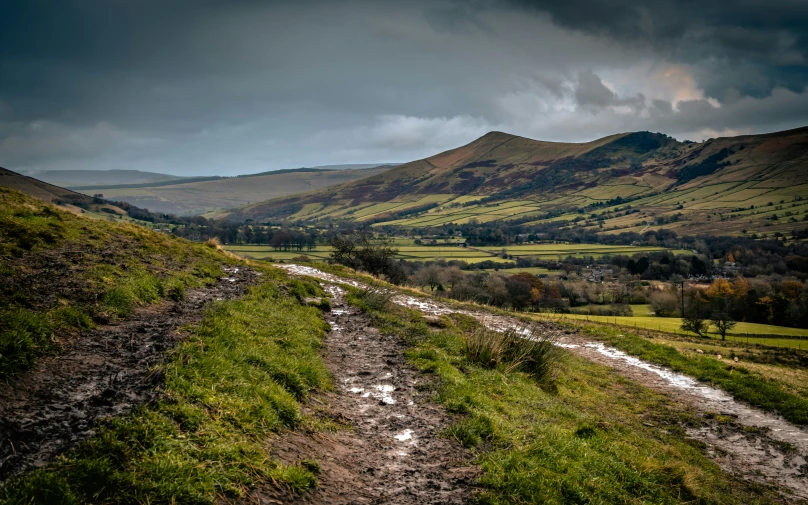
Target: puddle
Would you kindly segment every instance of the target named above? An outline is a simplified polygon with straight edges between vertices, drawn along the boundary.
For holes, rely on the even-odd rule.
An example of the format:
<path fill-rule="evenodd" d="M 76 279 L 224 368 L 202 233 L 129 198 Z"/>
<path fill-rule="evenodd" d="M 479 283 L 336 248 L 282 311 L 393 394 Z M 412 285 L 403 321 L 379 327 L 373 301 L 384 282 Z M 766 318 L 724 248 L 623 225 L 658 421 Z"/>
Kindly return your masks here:
<path fill-rule="evenodd" d="M 377 399 L 386 404 L 391 405 L 395 404 L 396 400 L 392 397 L 391 393 L 395 390 L 395 387 L 391 385 L 374 385 L 373 387 L 376 391 L 370 391 L 366 392 L 361 396 L 366 397 L 372 397 Z"/>
<path fill-rule="evenodd" d="M 707 399 L 723 402 L 734 402 L 733 398 L 725 392 L 698 382 L 690 377 L 677 373 L 665 368 L 645 362 L 626 353 L 598 342 L 581 344 L 566 344 L 560 341 L 557 345 L 569 349 L 582 348 L 589 348 L 608 358 L 621 361 L 630 366 L 637 367 L 655 374 L 666 381 L 670 386 L 687 390 L 692 393 Z"/>
<path fill-rule="evenodd" d="M 408 441 L 413 439 L 413 430 L 410 429 L 406 429 L 394 435 L 395 439 L 401 442 Z"/>

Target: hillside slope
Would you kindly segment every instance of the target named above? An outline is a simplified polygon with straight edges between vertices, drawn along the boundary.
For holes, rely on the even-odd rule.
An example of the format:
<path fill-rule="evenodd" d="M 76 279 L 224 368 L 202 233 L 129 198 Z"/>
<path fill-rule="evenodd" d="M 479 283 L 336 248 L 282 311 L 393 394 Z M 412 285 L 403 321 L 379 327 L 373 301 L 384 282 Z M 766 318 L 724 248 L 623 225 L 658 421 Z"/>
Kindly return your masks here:
<path fill-rule="evenodd" d="M 375 167 L 368 168 L 340 169 L 301 169 L 283 170 L 233 177 L 213 177 L 187 181 L 179 180 L 147 185 L 142 184 L 132 185 L 78 187 L 74 189 L 89 195 L 102 193 L 107 200 L 122 201 L 156 212 L 183 215 L 193 215 L 307 191 L 316 190 L 378 174 L 389 169 L 389 166 Z"/>
<path fill-rule="evenodd" d="M 653 227 L 690 227 L 692 232 L 715 230 L 722 214 L 734 223 L 732 229 L 788 228 L 795 211 L 802 213 L 800 198 L 808 196 L 808 127 L 770 134 L 720 138 L 701 143 L 679 142 L 665 135 L 646 132 L 620 134 L 581 144 L 537 141 L 493 131 L 467 145 L 425 159 L 404 164 L 383 173 L 323 191 L 315 191 L 245 206 L 226 213 L 232 220 L 278 218 L 309 221 L 342 219 L 407 226 L 436 226 L 449 223 L 462 224 L 474 219 L 479 222 L 519 219 L 526 223 L 550 218 L 606 231 L 637 230 Z M 759 212 L 759 207 L 799 203 L 793 211 L 771 208 L 769 212 Z M 771 224 L 771 216 L 779 210 L 787 221 Z M 631 212 L 626 214 L 625 202 L 631 202 Z"/>
<path fill-rule="evenodd" d="M 33 178 L 0 167 L 0 186 L 4 186 L 26 194 L 50 203 L 88 203 L 92 201 L 91 197 Z"/>
<path fill-rule="evenodd" d="M 36 171 L 24 172 L 24 174 L 58 186 L 69 187 L 87 185 L 111 185 L 153 183 L 186 179 L 186 177 L 136 170 L 47 170 L 43 171 Z"/>

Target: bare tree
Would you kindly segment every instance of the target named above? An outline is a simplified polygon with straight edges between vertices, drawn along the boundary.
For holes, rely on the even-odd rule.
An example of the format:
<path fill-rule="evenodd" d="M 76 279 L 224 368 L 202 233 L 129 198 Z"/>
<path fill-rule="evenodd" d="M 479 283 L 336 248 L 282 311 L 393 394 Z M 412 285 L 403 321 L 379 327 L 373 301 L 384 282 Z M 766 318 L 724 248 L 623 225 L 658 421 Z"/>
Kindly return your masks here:
<path fill-rule="evenodd" d="M 736 326 L 737 322 L 732 319 L 727 311 L 717 310 L 712 313 L 711 317 L 711 321 L 724 341 L 728 332 Z"/>
<path fill-rule="evenodd" d="M 416 275 L 416 281 L 421 286 L 428 285 L 431 291 L 433 291 L 444 282 L 444 274 L 443 269 L 436 265 L 430 265 L 418 271 Z"/>

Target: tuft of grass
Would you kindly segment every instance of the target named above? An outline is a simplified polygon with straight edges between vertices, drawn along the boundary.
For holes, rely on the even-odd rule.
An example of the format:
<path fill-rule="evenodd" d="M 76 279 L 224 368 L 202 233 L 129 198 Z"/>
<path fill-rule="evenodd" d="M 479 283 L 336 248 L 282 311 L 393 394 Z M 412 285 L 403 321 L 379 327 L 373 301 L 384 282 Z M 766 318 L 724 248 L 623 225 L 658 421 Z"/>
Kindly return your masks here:
<path fill-rule="evenodd" d="M 52 324 L 47 316 L 31 310 L 17 307 L 0 312 L 0 378 L 5 378 L 31 366 L 36 356 L 53 349 L 53 344 L 50 338 L 52 330 Z"/>
<path fill-rule="evenodd" d="M 369 285 L 369 286 L 358 291 L 357 296 L 360 302 L 359 307 L 367 311 L 373 311 L 378 312 L 389 308 L 394 293 L 392 290 L 379 286 Z"/>
<path fill-rule="evenodd" d="M 553 340 L 547 334 L 532 326 L 527 326 L 519 328 L 510 328 L 500 331 L 481 326 L 475 330 L 464 334 L 464 340 L 463 351 L 467 360 L 472 363 L 488 368 L 497 368 L 502 370 L 506 373 L 519 370 L 527 373 L 540 382 L 549 379 L 561 355 Z"/>
<path fill-rule="evenodd" d="M 164 367 L 165 378 L 164 395 L 156 404 L 144 406 L 129 416 L 102 423 L 97 435 L 46 468 L 33 470 L 9 481 L 0 491 L 1 503 L 117 503 L 122 504 L 167 503 L 211 504 L 243 498 L 249 490 L 263 483 L 280 482 L 299 493 L 316 485 L 318 464 L 312 460 L 298 466 L 286 466 L 267 458 L 265 444 L 270 435 L 302 425 L 301 402 L 311 390 L 331 388 L 329 375 L 319 353 L 326 327 L 316 308 L 306 307 L 284 293 L 288 287 L 282 275 L 267 268 L 264 283 L 239 300 L 218 303 L 211 307 L 198 327 L 192 329 L 190 337 L 172 352 L 171 359 Z"/>
<path fill-rule="evenodd" d="M 174 277 L 166 282 L 163 287 L 165 297 L 171 300 L 179 302 L 185 300 L 186 294 L 186 283 L 181 279 Z"/>

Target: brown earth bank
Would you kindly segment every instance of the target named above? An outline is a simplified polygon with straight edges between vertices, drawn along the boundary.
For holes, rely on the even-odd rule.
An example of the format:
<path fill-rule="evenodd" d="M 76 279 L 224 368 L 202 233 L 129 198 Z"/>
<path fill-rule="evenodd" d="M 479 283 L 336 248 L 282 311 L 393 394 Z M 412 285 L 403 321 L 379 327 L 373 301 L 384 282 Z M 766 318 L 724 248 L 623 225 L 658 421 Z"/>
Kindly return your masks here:
<path fill-rule="evenodd" d="M 284 435 L 270 442 L 269 450 L 272 457 L 288 464 L 317 465 L 319 484 L 312 492 L 299 496 L 278 487 L 254 491 L 245 502 L 264 504 L 461 504 L 471 501 L 478 469 L 470 464 L 473 455 L 455 440 L 441 435 L 453 419 L 441 407 L 431 402 L 425 377 L 407 365 L 405 356 L 406 346 L 399 337 L 382 333 L 370 326 L 369 317 L 345 303 L 343 290 L 335 286 L 328 286 L 334 308 L 327 318 L 332 328 L 325 340 L 325 360 L 335 380 L 335 391 L 319 395 L 308 406 L 309 413 L 343 427 L 335 431 L 314 433 L 297 432 Z"/>
<path fill-rule="evenodd" d="M 140 404 L 151 401 L 159 394 L 162 377 L 158 366 L 163 360 L 167 351 L 183 338 L 182 326 L 199 322 L 207 304 L 215 300 L 226 300 L 242 296 L 249 285 L 255 283 L 261 274 L 249 268 L 224 266 L 226 276 L 212 286 L 188 291 L 184 300 L 179 302 L 166 301 L 136 310 L 128 319 L 114 321 L 86 332 L 67 344 L 60 355 L 40 359 L 33 368 L 9 383 L 0 386 L 0 481 L 27 468 L 42 466 L 63 451 L 95 433 L 96 423 L 105 418 L 124 415 Z"/>

